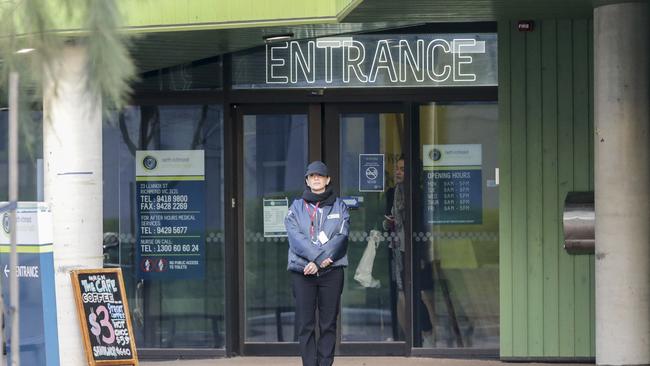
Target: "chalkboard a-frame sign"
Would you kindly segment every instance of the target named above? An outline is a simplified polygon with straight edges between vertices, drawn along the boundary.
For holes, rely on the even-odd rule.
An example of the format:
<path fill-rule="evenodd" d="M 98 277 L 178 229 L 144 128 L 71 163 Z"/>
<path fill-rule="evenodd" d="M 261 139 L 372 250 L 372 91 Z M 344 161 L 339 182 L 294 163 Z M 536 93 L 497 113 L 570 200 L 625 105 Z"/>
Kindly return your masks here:
<path fill-rule="evenodd" d="M 97 269 L 72 271 L 71 275 L 84 345 L 89 366 L 104 365 L 139 365 L 127 299 L 120 268 L 115 269 Z"/>

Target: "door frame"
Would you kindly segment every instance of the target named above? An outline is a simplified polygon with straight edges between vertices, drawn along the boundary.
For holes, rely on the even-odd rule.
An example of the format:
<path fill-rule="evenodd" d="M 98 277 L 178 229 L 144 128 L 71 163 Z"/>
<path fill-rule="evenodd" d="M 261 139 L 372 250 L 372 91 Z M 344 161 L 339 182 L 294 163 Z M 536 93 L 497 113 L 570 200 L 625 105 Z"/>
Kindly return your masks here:
<path fill-rule="evenodd" d="M 399 113 L 403 114 L 404 129 L 401 143 L 404 150 L 405 164 L 410 163 L 410 124 L 411 116 L 409 103 L 394 102 L 390 103 L 380 102 L 370 102 L 358 103 L 324 103 L 325 132 L 324 137 L 324 145 L 328 147 L 323 150 L 325 160 L 332 173 L 332 179 L 335 184 L 334 188 L 339 196 L 341 191 L 340 168 L 340 136 L 341 132 L 340 115 L 346 113 Z M 407 321 L 404 341 L 380 342 L 342 342 L 340 334 L 341 330 L 341 318 L 339 315 L 337 331 L 337 355 L 356 356 L 362 355 L 373 356 L 406 356 L 410 354 L 411 342 L 411 320 Z M 411 319 L 411 292 L 409 284 L 411 283 L 410 236 L 406 236 L 405 251 L 406 256 L 405 261 L 405 315 L 406 319 Z M 405 175 L 405 194 L 410 198 L 410 177 L 407 171 Z M 406 232 L 410 232 L 410 200 L 407 199 L 407 224 L 405 228 Z"/>
<path fill-rule="evenodd" d="M 232 247 L 233 252 L 230 258 L 233 262 L 231 275 L 235 275 L 235 284 L 229 294 L 232 299 L 230 307 L 231 314 L 236 320 L 232 322 L 233 327 L 230 331 L 234 339 L 232 346 L 238 347 L 231 354 L 249 355 L 290 356 L 299 354 L 299 347 L 297 342 L 279 342 L 275 343 L 259 342 L 246 342 L 246 330 L 245 267 L 245 244 L 244 221 L 244 193 L 242 189 L 244 181 L 244 130 L 243 119 L 244 115 L 279 114 L 306 114 L 308 118 L 308 159 L 314 154 L 320 155 L 320 106 L 306 103 L 245 103 L 245 104 L 231 104 L 232 126 L 235 138 L 233 142 L 235 176 L 233 194 L 234 200 L 232 205 L 235 211 L 236 224 L 231 227 L 235 234 L 232 242 L 237 243 Z M 312 141 L 315 133 L 319 141 Z M 314 143 L 318 148 L 311 147 Z"/>
<path fill-rule="evenodd" d="M 240 290 L 244 284 L 244 249 L 243 206 L 243 192 L 240 188 L 243 181 L 243 129 L 242 118 L 244 114 L 276 114 L 297 112 L 308 114 L 308 161 L 321 160 L 328 163 L 335 185 L 335 192 L 340 193 L 339 169 L 340 129 L 339 113 L 400 112 L 404 114 L 404 131 L 403 142 L 406 167 L 418 167 L 412 163 L 418 159 L 419 149 L 418 143 L 419 109 L 422 104 L 433 102 L 497 102 L 498 87 L 449 88 L 410 90 L 381 89 L 377 90 L 332 90 L 325 94 L 316 95 L 304 90 L 300 91 L 238 90 L 227 99 L 228 118 L 224 115 L 226 126 L 225 136 L 233 137 L 228 143 L 232 158 L 229 163 L 234 176 L 226 184 L 226 196 L 234 199 L 232 219 L 226 222 L 232 233 L 230 242 L 237 243 L 228 250 L 226 246 L 226 280 L 226 301 L 230 327 L 227 331 L 227 355 L 266 356 L 294 356 L 299 354 L 298 344 L 293 342 L 275 343 L 245 343 L 244 292 Z M 406 235 L 405 270 L 407 333 L 403 342 L 340 342 L 340 319 L 339 320 L 336 354 L 344 356 L 413 356 L 446 357 L 498 357 L 498 349 L 447 348 L 413 348 L 413 301 L 412 250 L 411 235 Z M 406 170 L 405 179 L 405 192 L 408 204 L 405 231 L 412 232 L 412 215 L 418 203 L 414 203 L 412 177 L 418 172 Z"/>
<path fill-rule="evenodd" d="M 402 113 L 404 117 L 404 134 L 402 143 L 405 148 L 405 155 L 409 155 L 407 141 L 410 132 L 409 121 L 410 116 L 408 103 L 376 103 L 285 103 L 235 104 L 231 105 L 231 111 L 234 142 L 233 152 L 235 156 L 233 168 L 235 172 L 234 187 L 242 187 L 244 180 L 243 164 L 244 160 L 243 119 L 244 115 L 259 114 L 280 114 L 303 113 L 308 115 L 308 161 L 322 160 L 327 162 L 335 185 L 335 192 L 340 192 L 339 170 L 340 128 L 339 113 Z M 256 356 L 264 355 L 275 356 L 293 356 L 299 354 L 298 342 L 276 342 L 262 343 L 245 341 L 246 312 L 245 303 L 245 277 L 244 206 L 238 203 L 244 202 L 243 189 L 233 189 L 235 217 L 230 227 L 236 231 L 234 240 L 237 244 L 228 258 L 234 260 L 231 265 L 236 274 L 230 278 L 234 281 L 229 292 L 231 299 L 230 303 L 231 314 L 236 316 L 236 320 L 231 323 L 234 327 L 230 332 L 235 340 L 233 345 L 239 348 L 237 354 Z M 409 354 L 410 346 L 410 336 L 407 332 L 405 341 L 385 342 L 341 342 L 341 320 L 339 316 L 336 354 L 347 356 L 369 355 L 378 356 L 405 356 Z M 406 316 L 410 320 L 410 290 L 407 290 Z M 410 262 L 406 260 L 406 271 L 410 273 Z"/>

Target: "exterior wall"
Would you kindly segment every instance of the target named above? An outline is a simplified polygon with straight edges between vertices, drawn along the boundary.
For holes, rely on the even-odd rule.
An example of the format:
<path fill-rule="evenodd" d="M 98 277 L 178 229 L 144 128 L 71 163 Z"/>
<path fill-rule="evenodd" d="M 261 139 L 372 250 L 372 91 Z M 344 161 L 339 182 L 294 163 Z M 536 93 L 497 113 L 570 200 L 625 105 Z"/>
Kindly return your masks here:
<path fill-rule="evenodd" d="M 578 358 L 595 356 L 594 255 L 572 256 L 563 251 L 562 211 L 566 192 L 577 190 L 593 190 L 592 25 L 591 19 L 535 21 L 535 31 L 526 33 L 517 31 L 516 22 L 499 22 L 499 110 L 501 127 L 500 134 L 500 254 L 501 358 Z"/>

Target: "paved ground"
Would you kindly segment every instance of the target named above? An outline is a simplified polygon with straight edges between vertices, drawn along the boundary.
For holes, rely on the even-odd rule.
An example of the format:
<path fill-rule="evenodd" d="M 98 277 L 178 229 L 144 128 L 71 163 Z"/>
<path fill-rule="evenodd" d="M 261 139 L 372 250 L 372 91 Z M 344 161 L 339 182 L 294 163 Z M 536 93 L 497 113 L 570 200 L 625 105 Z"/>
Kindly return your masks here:
<path fill-rule="evenodd" d="M 505 363 L 498 361 L 468 360 L 460 360 L 429 358 L 380 357 L 337 357 L 333 366 L 447 366 L 513 366 L 524 365 L 528 366 L 541 365 L 547 366 L 551 364 L 529 363 Z M 230 358 L 203 360 L 161 361 L 147 361 L 139 362 L 143 366 L 223 366 L 227 365 L 234 366 L 301 366 L 300 358 L 294 357 L 237 357 L 235 358 Z M 555 363 L 551 366 L 560 366 L 565 365 L 569 366 L 592 365 L 594 364 L 565 364 Z"/>

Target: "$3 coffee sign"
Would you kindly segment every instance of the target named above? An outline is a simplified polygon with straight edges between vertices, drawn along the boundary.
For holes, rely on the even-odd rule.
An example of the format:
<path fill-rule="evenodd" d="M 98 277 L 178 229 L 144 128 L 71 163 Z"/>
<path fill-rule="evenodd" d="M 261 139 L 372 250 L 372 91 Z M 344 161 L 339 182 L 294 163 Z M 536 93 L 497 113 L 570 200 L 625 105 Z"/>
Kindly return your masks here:
<path fill-rule="evenodd" d="M 104 305 L 100 305 L 93 311 L 91 307 L 91 312 L 88 317 L 90 326 L 91 326 L 90 330 L 92 334 L 96 336 L 98 343 L 102 343 L 102 341 L 107 344 L 113 344 L 115 340 L 115 332 L 110 320 L 108 309 Z M 108 336 L 103 335 L 103 329 L 107 329 Z"/>
<path fill-rule="evenodd" d="M 121 269 L 92 269 L 72 271 L 71 275 L 83 341 L 89 366 L 118 366 L 131 365 L 135 366 L 139 364 L 126 295 L 123 282 Z"/>

